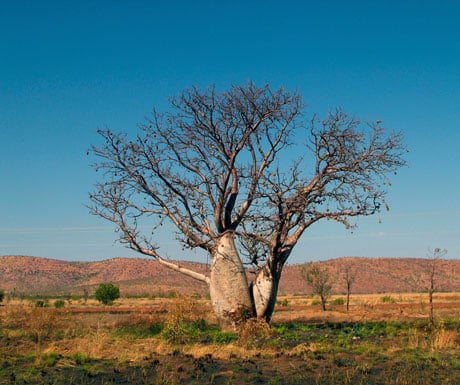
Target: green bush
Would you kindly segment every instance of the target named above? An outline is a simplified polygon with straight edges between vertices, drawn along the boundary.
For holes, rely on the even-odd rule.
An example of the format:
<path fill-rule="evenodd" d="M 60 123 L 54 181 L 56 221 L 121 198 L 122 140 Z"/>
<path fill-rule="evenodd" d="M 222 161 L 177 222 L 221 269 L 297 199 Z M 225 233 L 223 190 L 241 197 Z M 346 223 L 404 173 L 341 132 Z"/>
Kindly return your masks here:
<path fill-rule="evenodd" d="M 61 308 L 65 306 L 65 302 L 62 300 L 56 300 L 54 303 L 54 307 L 57 308 Z"/>
<path fill-rule="evenodd" d="M 111 283 L 105 283 L 98 285 L 100 286 L 96 289 L 95 296 L 96 300 L 97 300 L 105 305 L 109 305 L 113 304 L 114 300 L 118 299 L 120 297 L 120 293 L 119 288 L 115 286 Z"/>
<path fill-rule="evenodd" d="M 392 297 L 388 295 L 387 295 L 383 297 L 382 297 L 381 301 L 384 303 L 388 303 L 392 304 L 396 303 L 396 300 Z"/>
<path fill-rule="evenodd" d="M 332 305 L 343 305 L 345 304 L 345 300 L 342 298 L 337 298 L 333 300 L 329 303 Z"/>
<path fill-rule="evenodd" d="M 47 301 L 43 300 L 36 300 L 35 303 L 35 307 L 41 307 L 41 308 L 45 307 L 49 307 L 49 303 L 48 305 Z"/>

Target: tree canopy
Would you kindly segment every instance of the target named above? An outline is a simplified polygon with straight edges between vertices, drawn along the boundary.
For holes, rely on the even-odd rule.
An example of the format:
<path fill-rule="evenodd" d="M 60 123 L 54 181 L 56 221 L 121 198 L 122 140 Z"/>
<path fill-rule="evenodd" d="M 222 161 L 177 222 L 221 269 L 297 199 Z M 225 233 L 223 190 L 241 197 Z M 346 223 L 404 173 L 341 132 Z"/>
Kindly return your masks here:
<path fill-rule="evenodd" d="M 119 288 L 111 283 L 103 283 L 98 286 L 98 287 L 95 292 L 95 296 L 96 300 L 97 300 L 105 305 L 109 305 L 113 303 L 113 301 L 114 301 L 120 297 L 120 293 Z"/>

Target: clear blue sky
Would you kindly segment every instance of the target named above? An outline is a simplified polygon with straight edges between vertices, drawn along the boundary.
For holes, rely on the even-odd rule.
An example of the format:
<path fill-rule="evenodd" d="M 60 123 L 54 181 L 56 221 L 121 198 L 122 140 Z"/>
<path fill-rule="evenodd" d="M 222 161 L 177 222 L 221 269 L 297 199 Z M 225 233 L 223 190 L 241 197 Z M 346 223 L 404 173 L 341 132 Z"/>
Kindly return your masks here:
<path fill-rule="evenodd" d="M 410 151 L 407 159 L 410 165 L 394 178 L 388 199 L 392 210 L 379 216 L 360 219 L 358 228 L 353 233 L 334 223 L 319 224 L 307 231 L 291 259 L 291 263 L 344 256 L 424 257 L 429 247 L 447 248 L 449 258 L 460 258 L 460 153 L 460 4 L 456 1 L 210 1 L 47 1 L 1 0 L 0 8 L 0 255 L 31 255 L 70 260 L 95 260 L 135 254 L 117 244 L 112 225 L 90 215 L 85 205 L 96 178 L 85 150 L 98 140 L 96 130 L 107 126 L 115 130 L 134 130 L 154 106 L 164 110 L 168 98 L 191 85 L 206 86 L 213 83 L 222 88 L 250 80 L 299 90 L 311 112 L 323 113 L 337 107 L 368 120 L 380 118 L 387 127 L 403 131 Z M 179 247 L 165 235 L 162 244 L 170 258 L 196 258 L 179 253 Z"/>

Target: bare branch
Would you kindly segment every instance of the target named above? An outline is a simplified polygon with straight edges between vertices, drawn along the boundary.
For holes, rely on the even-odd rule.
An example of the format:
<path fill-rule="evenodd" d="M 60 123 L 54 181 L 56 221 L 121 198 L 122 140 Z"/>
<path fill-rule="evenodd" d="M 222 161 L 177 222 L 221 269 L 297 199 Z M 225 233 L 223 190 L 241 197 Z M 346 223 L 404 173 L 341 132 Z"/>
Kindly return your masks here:
<path fill-rule="evenodd" d="M 258 193 L 258 205 L 252 207 L 248 223 L 257 224 L 257 231 L 246 224 L 244 237 L 251 237 L 250 232 L 261 234 L 260 239 L 271 251 L 273 265 L 284 264 L 290 253 L 306 229 L 318 221 L 324 219 L 337 221 L 348 228 L 353 226 L 352 218 L 375 214 L 383 206 L 387 207 L 385 199 L 386 192 L 385 187 L 390 184 L 389 175 L 395 173 L 397 169 L 405 165 L 403 155 L 406 151 L 400 134 L 391 132 L 387 135 L 380 123 L 366 124 L 348 116 L 341 111 L 337 111 L 321 121 L 315 116 L 309 124 L 306 155 L 298 159 L 287 169 L 277 169 L 271 173 L 264 173 Z M 312 170 L 313 174 L 309 175 L 307 170 Z M 309 167 L 313 161 L 314 167 Z"/>
<path fill-rule="evenodd" d="M 290 94 L 282 89 L 272 92 L 268 85 L 261 88 L 249 83 L 243 86 L 233 86 L 229 91 L 218 94 L 212 86 L 202 92 L 196 88 L 191 88 L 171 100 L 172 111 L 162 114 L 154 110 L 151 117 L 140 126 L 141 132 L 131 140 L 127 134 L 117 134 L 107 129 L 98 131 L 105 143 L 101 146 L 93 146 L 92 151 L 101 161 L 94 166 L 102 173 L 106 181 L 102 189 L 90 196 L 94 206 L 93 213 L 111 221 L 122 228 L 120 240 L 131 246 L 137 242 L 151 246 L 145 237 L 141 235 L 137 222 L 148 218 L 153 223 L 151 229 L 153 233 L 166 219 L 178 229 L 179 240 L 186 247 L 200 247 L 212 254 L 214 239 L 227 230 L 235 230 L 245 218 L 257 194 L 257 190 L 265 172 L 282 149 L 289 145 L 289 139 L 302 106 L 298 94 Z M 138 251 L 147 248 L 139 244 Z"/>

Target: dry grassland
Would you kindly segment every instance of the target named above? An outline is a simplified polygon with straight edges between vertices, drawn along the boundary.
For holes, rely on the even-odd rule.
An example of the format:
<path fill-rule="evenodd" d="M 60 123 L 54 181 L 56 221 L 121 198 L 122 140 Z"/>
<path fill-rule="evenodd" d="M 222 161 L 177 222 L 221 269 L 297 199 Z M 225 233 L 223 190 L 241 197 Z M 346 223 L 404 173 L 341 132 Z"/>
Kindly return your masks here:
<path fill-rule="evenodd" d="M 436 293 L 435 298 L 436 325 L 429 324 L 426 294 L 352 295 L 349 312 L 344 305 L 331 305 L 324 313 L 311 297 L 280 297 L 271 328 L 261 322 L 250 323 L 238 334 L 219 332 L 208 300 L 194 298 L 119 299 L 112 307 L 102 307 L 93 300 L 66 302 L 63 309 L 54 309 L 52 299 L 48 308 L 36 307 L 33 302 L 13 300 L 0 307 L 0 384 L 174 384 L 244 384 L 248 383 L 285 384 L 443 384 L 452 385 L 460 383 L 460 293 Z M 336 304 L 342 296 L 335 296 L 329 301 Z"/>

